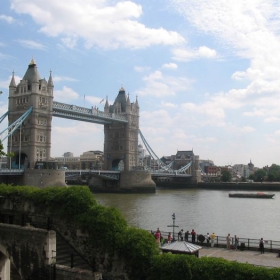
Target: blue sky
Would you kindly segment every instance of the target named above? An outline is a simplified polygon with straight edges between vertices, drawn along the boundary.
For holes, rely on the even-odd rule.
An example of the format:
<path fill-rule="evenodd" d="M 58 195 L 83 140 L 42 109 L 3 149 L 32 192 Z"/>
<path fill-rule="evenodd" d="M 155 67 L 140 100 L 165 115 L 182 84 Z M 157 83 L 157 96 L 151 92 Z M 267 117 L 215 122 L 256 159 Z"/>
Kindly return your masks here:
<path fill-rule="evenodd" d="M 140 108 L 140 128 L 146 139 L 158 156 L 175 154 L 177 150 L 191 150 L 202 159 L 212 159 L 216 165 L 246 164 L 251 160 L 258 168 L 274 163 L 279 164 L 280 152 L 280 2 L 272 0 L 165 0 L 133 1 L 79 0 L 58 1 L 54 0 L 5 0 L 1 2 L 0 21 L 0 89 L 3 93 L 0 97 L 0 115 L 7 111 L 9 81 L 14 70 L 17 83 L 22 78 L 33 56 L 41 76 L 47 78 L 51 69 L 55 85 L 54 100 L 87 107 L 96 106 L 103 110 L 104 103 L 99 102 L 107 96 L 111 105 L 122 85 L 129 94 L 131 102 L 135 101 L 137 95 Z M 76 157 L 88 150 L 103 150 L 103 126 L 56 118 L 52 119 L 52 156 L 60 156 L 65 152 L 72 151 Z M 0 125 L 1 132 L 7 124 Z"/>

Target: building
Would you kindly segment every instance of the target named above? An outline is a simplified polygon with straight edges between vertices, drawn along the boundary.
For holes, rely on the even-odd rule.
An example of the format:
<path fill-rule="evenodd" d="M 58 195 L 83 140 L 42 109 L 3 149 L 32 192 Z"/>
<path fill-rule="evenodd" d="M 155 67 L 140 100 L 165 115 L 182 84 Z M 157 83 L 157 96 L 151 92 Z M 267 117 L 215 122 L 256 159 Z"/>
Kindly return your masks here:
<path fill-rule="evenodd" d="M 73 153 L 68 152 L 66 154 L 65 152 L 63 157 L 56 157 L 52 160 L 58 163 L 58 168 L 60 169 L 87 170 L 99 170 L 103 169 L 103 153 L 104 152 L 96 150 L 98 151 L 89 151 L 85 152 L 81 155 L 78 157 L 73 156 Z"/>

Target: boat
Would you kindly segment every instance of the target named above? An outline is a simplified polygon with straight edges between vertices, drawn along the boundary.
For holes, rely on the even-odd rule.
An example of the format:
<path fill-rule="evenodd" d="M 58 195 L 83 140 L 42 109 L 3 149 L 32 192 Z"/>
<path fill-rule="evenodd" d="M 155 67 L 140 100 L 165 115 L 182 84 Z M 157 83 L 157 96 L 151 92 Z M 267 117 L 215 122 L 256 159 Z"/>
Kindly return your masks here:
<path fill-rule="evenodd" d="M 230 192 L 229 197 L 248 198 L 272 198 L 276 195 L 274 194 L 273 194 L 262 192 L 259 192 L 255 193 L 231 193 Z"/>

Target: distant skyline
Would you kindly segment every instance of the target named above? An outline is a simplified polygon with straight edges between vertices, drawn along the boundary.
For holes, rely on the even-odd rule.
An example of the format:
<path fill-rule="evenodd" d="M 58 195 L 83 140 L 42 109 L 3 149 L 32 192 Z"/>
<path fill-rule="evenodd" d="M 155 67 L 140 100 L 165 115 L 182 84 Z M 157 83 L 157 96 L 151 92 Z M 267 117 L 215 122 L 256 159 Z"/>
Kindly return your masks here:
<path fill-rule="evenodd" d="M 246 164 L 251 161 L 258 167 L 280 163 L 280 2 L 269 0 L 210 0 L 151 0 L 147 1 L 83 0 L 56 1 L 20 0 L 3 0 L 0 13 L 0 92 L 0 116 L 7 112 L 9 85 L 13 70 L 17 83 L 22 78 L 32 57 L 35 59 L 41 78 L 48 78 L 51 69 L 54 82 L 54 100 L 86 107 L 96 106 L 103 111 L 106 97 L 113 103 L 122 85 L 133 103 L 138 98 L 140 109 L 140 128 L 149 144 L 159 157 L 175 154 L 177 150 L 191 150 L 202 159 L 211 160 L 217 165 Z M 66 152 L 72 152 L 76 157 L 89 150 L 103 150 L 104 135 L 103 126 L 53 117 L 52 126 L 52 157 L 62 156 Z M 8 125 L 6 120 L 0 126 L 0 132 Z M 4 141 L 5 150 L 8 144 Z"/>

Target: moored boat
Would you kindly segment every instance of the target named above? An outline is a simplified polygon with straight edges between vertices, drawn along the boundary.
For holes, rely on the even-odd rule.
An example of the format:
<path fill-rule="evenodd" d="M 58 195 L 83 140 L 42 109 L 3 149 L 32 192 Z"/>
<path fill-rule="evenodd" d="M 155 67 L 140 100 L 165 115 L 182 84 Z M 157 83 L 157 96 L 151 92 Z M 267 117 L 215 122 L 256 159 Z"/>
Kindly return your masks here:
<path fill-rule="evenodd" d="M 229 197 L 248 198 L 272 198 L 276 195 L 274 194 L 273 194 L 262 192 L 259 192 L 255 193 L 231 193 L 230 192 Z"/>

